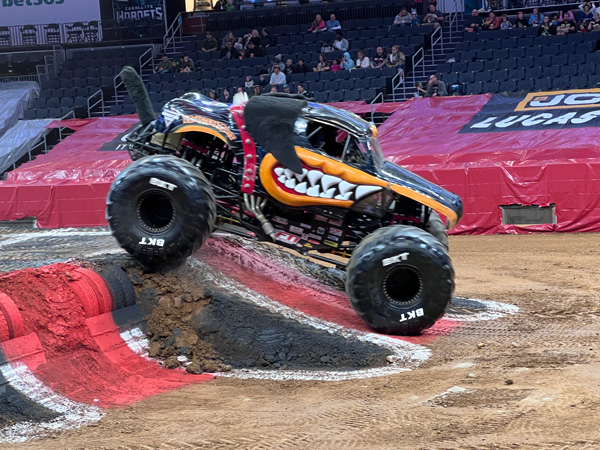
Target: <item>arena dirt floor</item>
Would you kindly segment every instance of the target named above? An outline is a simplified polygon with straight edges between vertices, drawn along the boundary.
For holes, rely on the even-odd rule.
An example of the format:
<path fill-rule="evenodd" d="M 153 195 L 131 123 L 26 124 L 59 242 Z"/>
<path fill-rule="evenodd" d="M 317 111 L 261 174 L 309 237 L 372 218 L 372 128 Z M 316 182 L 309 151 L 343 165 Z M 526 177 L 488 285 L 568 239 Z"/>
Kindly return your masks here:
<path fill-rule="evenodd" d="M 337 382 L 248 380 L 220 378 L 156 396 L 126 408 L 109 410 L 101 421 L 81 429 L 56 433 L 42 440 L 0 446 L 12 449 L 229 449 L 296 449 L 595 449 L 600 448 L 600 357 L 599 353 L 600 317 L 600 234 L 452 237 L 449 242 L 456 271 L 456 295 L 493 300 L 518 305 L 519 313 L 496 320 L 467 322 L 446 335 L 438 336 L 427 345 L 433 355 L 415 370 L 384 377 Z"/>

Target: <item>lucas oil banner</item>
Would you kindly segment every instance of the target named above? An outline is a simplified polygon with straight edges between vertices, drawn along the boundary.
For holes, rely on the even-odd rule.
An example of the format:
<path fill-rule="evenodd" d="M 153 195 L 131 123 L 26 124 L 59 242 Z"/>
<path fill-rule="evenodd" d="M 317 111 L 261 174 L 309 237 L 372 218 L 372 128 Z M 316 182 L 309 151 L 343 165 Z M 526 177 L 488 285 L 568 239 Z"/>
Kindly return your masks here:
<path fill-rule="evenodd" d="M 113 0 L 114 18 L 119 21 L 153 21 L 159 23 L 163 23 L 165 19 L 165 9 L 164 0 Z"/>
<path fill-rule="evenodd" d="M 471 120 L 461 129 L 460 133 L 481 133 L 511 131 L 540 130 L 591 127 L 600 127 L 600 89 L 583 89 L 577 90 L 528 93 L 525 97 L 511 97 L 495 94 Z"/>

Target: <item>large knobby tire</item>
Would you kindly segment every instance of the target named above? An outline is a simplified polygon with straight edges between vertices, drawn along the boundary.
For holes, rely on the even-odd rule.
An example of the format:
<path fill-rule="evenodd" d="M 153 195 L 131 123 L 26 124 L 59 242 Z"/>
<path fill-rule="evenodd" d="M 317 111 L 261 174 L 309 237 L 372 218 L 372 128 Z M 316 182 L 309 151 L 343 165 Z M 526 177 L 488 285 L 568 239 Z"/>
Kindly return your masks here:
<path fill-rule="evenodd" d="M 442 244 L 434 237 L 425 231 L 411 226 L 395 225 L 378 230 L 364 239 L 354 251 L 347 267 L 346 289 L 351 305 L 362 319 L 376 331 L 388 334 L 411 335 L 417 334 L 430 327 L 443 316 L 451 300 L 454 287 L 454 272 L 450 258 Z"/>
<path fill-rule="evenodd" d="M 213 229 L 216 217 L 216 202 L 211 186 L 200 170 L 187 161 L 173 156 L 160 155 L 143 158 L 133 163 L 116 178 L 109 193 L 107 201 L 107 217 L 111 231 L 121 246 L 143 264 L 152 269 L 166 269 L 179 263 L 199 249 Z"/>
<path fill-rule="evenodd" d="M 435 237 L 444 247 L 449 252 L 449 241 L 447 231 L 445 226 L 441 219 L 437 213 L 431 210 L 429 218 L 425 227 L 425 231 L 426 231 Z"/>

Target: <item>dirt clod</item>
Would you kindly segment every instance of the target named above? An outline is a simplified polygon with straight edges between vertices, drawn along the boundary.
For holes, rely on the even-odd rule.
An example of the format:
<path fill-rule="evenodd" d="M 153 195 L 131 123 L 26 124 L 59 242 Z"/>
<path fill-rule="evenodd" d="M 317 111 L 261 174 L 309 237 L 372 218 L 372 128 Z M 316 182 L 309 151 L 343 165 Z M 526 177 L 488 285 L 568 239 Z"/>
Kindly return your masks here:
<path fill-rule="evenodd" d="M 165 360 L 165 367 L 169 368 L 170 369 L 174 369 L 180 367 L 180 363 L 176 356 L 171 356 Z"/>

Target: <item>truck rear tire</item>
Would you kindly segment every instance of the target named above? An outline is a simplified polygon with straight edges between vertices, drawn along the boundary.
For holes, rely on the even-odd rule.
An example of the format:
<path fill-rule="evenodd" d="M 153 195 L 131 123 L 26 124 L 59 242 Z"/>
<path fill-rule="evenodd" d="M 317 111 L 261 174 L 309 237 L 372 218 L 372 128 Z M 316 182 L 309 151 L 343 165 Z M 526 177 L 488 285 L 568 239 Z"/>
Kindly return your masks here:
<path fill-rule="evenodd" d="M 451 300 L 454 287 L 454 272 L 450 258 L 443 245 L 434 237 L 425 231 L 411 226 L 396 225 L 380 229 L 365 238 L 353 252 L 347 268 L 346 291 L 352 306 L 359 316 L 376 331 L 388 334 L 415 335 L 430 327 L 443 316 Z"/>
<path fill-rule="evenodd" d="M 211 186 L 201 171 L 187 161 L 173 156 L 160 155 L 145 157 L 133 163 L 116 178 L 109 193 L 107 201 L 107 217 L 112 234 L 123 248 L 150 269 L 168 268 L 181 262 L 201 247 L 205 240 L 212 232 L 216 217 L 216 202 Z"/>

